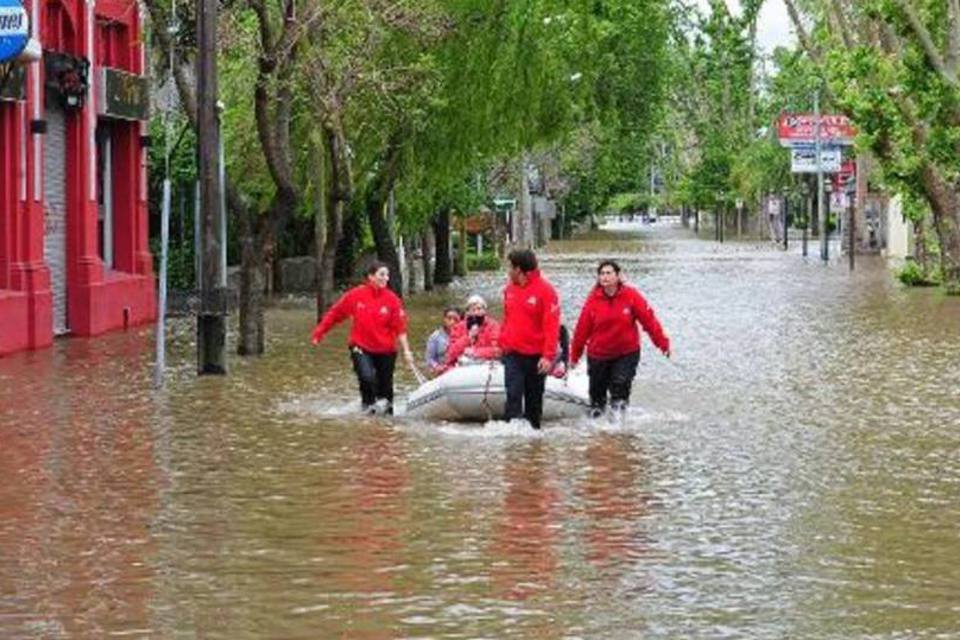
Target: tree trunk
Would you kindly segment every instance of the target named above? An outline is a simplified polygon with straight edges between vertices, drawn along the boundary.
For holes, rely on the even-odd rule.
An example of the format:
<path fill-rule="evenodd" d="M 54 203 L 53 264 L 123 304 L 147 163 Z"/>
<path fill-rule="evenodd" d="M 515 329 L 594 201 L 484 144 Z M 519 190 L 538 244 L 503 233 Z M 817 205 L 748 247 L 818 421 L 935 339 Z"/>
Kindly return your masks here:
<path fill-rule="evenodd" d="M 520 175 L 520 190 L 513 222 L 513 233 L 512 244 L 517 247 L 526 248 L 533 248 L 535 240 L 533 226 L 533 212 L 532 201 L 529 191 L 529 181 L 527 175 L 526 155 L 520 163 L 519 171 Z"/>
<path fill-rule="evenodd" d="M 378 259 L 386 264 L 390 270 L 389 287 L 399 296 L 403 296 L 403 276 L 399 257 L 391 228 L 385 212 L 399 170 L 400 146 L 392 139 L 384 153 L 379 169 L 370 186 L 364 206 L 375 244 Z"/>
<path fill-rule="evenodd" d="M 927 245 L 927 220 L 924 218 L 913 223 L 914 231 L 914 257 L 917 264 L 926 278 L 928 279 L 932 269 L 931 258 Z"/>
<path fill-rule="evenodd" d="M 403 237 L 403 242 L 406 274 L 405 281 L 408 294 L 415 294 L 423 290 L 422 279 L 420 276 L 420 266 L 421 261 L 418 255 L 418 236 L 413 234 L 408 234 Z"/>
<path fill-rule="evenodd" d="M 239 330 L 237 352 L 241 356 L 260 355 L 265 351 L 264 326 L 264 292 L 265 286 L 264 261 L 261 234 L 248 233 L 241 238 L 241 263 L 239 297 Z"/>
<path fill-rule="evenodd" d="M 315 207 L 314 230 L 314 252 L 315 262 L 314 289 L 316 301 L 316 311 L 318 322 L 324 312 L 322 284 L 324 275 L 323 265 L 328 233 L 328 220 L 331 211 L 328 207 L 328 182 L 329 178 L 324 155 L 326 151 L 321 143 L 315 144 L 313 156 L 315 161 L 314 173 L 312 177 L 316 186 L 314 195 Z"/>
<path fill-rule="evenodd" d="M 452 270 L 450 244 L 450 210 L 446 208 L 440 210 L 434 222 L 435 246 L 436 262 L 434 276 L 435 285 L 446 285 L 452 282 Z"/>
<path fill-rule="evenodd" d="M 467 273 L 467 244 L 466 215 L 464 214 L 457 215 L 458 231 L 458 248 L 457 257 L 455 263 L 455 275 L 459 277 L 464 277 Z"/>
<path fill-rule="evenodd" d="M 371 190 L 365 205 L 368 221 L 370 225 L 376 249 L 378 259 L 383 262 L 389 267 L 390 273 L 389 287 L 399 296 L 403 296 L 403 278 L 400 261 L 394 240 L 384 211 L 386 204 L 383 194 L 383 190 L 376 184 Z"/>
<path fill-rule="evenodd" d="M 432 226 L 424 230 L 421 235 L 424 289 L 426 291 L 432 291 L 434 287 L 434 274 L 433 269 L 435 241 L 434 232 Z"/>
<path fill-rule="evenodd" d="M 930 163 L 926 163 L 921 170 L 921 178 L 933 215 L 934 223 L 940 243 L 940 256 L 943 284 L 948 294 L 960 296 L 960 194 L 943 178 L 941 173 Z"/>
<path fill-rule="evenodd" d="M 343 233 L 345 207 L 352 194 L 352 184 L 350 178 L 350 170 L 341 136 L 334 126 L 326 125 L 324 129 L 325 139 L 325 151 L 327 155 L 329 170 L 329 189 L 324 189 L 325 207 L 324 239 L 321 254 L 317 264 L 316 301 L 317 320 L 319 320 L 336 299 L 336 265 L 338 249 Z"/>

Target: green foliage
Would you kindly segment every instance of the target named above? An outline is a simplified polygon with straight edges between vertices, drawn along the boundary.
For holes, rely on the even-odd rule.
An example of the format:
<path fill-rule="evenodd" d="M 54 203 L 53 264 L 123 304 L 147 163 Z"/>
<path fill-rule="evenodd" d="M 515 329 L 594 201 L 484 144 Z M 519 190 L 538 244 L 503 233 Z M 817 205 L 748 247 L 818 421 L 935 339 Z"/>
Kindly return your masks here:
<path fill-rule="evenodd" d="M 495 254 L 489 253 L 485 253 L 480 255 L 472 254 L 468 254 L 467 259 L 467 267 L 469 271 L 499 271 L 502 267 L 501 260 Z"/>
<path fill-rule="evenodd" d="M 941 278 L 939 273 L 929 273 L 925 272 L 920 264 L 913 260 L 908 260 L 896 274 L 899 281 L 904 284 L 911 287 L 915 287 L 936 286 L 941 284 Z"/>
<path fill-rule="evenodd" d="M 396 230 L 407 235 L 425 229 L 440 206 L 471 212 L 487 202 L 496 186 L 487 183 L 493 166 L 516 166 L 530 154 L 547 154 L 556 163 L 570 219 L 598 210 L 617 192 L 644 191 L 657 123 L 663 118 L 668 66 L 667 38 L 671 17 L 661 0 L 520 0 L 490 4 L 489 0 L 427 0 L 395 6 L 349 0 L 299 6 L 297 17 L 305 21 L 292 44 L 278 54 L 294 56 L 289 78 L 272 77 L 261 90 L 290 90 L 292 170 L 301 194 L 297 213 L 308 220 L 317 214 L 323 174 L 316 157 L 324 152 L 324 127 L 338 126 L 349 149 L 353 192 L 346 223 L 347 234 L 342 247 L 351 257 L 367 248 L 370 237 L 362 204 L 390 168 L 396 207 Z M 251 3 L 226 3 L 221 6 L 219 59 L 220 93 L 228 178 L 250 210 L 262 214 L 272 206 L 277 189 L 257 124 L 254 97 L 261 65 L 274 63 L 264 50 L 260 20 Z M 293 222 L 275 242 L 279 253 L 310 247 L 311 224 Z M 191 132 L 177 149 L 175 175 L 192 180 L 194 144 Z M 156 144 L 151 151 L 151 206 L 157 207 L 163 155 Z M 265 0 L 267 21 L 277 36 L 283 28 L 282 3 Z M 188 59 L 192 54 L 193 38 L 182 34 L 178 50 Z M 150 0 L 151 12 L 163 23 L 165 8 Z M 168 75 L 164 58 L 158 56 L 159 77 Z"/>
<path fill-rule="evenodd" d="M 167 276 L 167 285 L 170 290 L 194 290 L 196 283 L 195 258 L 192 242 L 185 242 L 181 244 L 176 242 L 170 242 L 168 249 Z M 150 240 L 150 249 L 153 255 L 154 263 L 154 272 L 159 275 L 160 271 L 161 248 L 159 238 L 155 238 Z"/>

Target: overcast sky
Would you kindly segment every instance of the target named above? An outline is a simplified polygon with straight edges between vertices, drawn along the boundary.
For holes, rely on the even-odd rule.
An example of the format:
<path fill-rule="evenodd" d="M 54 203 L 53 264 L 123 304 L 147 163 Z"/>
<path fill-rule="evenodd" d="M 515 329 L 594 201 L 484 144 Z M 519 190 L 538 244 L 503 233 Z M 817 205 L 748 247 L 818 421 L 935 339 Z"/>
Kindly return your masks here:
<path fill-rule="evenodd" d="M 765 53 L 770 54 L 775 47 L 780 45 L 789 46 L 795 43 L 795 38 L 785 6 L 781 0 L 766 0 L 761 11 L 758 22 L 758 43 Z M 738 14 L 740 10 L 740 0 L 725 0 L 732 13 Z M 704 12 L 709 10 L 707 0 L 696 0 Z"/>

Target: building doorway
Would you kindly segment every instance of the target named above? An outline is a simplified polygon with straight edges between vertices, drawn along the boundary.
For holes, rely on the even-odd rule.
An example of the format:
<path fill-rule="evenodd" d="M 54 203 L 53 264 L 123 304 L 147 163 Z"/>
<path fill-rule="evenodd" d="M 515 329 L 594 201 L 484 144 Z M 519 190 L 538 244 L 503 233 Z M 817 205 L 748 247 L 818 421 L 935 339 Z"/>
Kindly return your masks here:
<path fill-rule="evenodd" d="M 65 110 L 54 100 L 49 100 L 46 111 L 47 131 L 44 140 L 43 164 L 44 168 L 44 252 L 45 260 L 50 271 L 52 302 L 53 332 L 55 336 L 68 333 L 67 298 L 67 206 L 66 187 L 67 123 Z"/>

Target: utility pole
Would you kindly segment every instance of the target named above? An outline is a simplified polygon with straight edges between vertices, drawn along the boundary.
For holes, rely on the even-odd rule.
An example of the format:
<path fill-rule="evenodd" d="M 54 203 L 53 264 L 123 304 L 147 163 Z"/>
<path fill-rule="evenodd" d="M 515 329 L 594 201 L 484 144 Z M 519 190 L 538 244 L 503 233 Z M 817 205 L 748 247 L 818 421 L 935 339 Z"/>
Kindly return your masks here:
<path fill-rule="evenodd" d="M 821 259 L 825 262 L 829 262 L 829 249 L 827 232 L 828 228 L 828 214 L 824 206 L 824 176 L 822 168 L 822 149 L 821 134 L 822 130 L 819 100 L 819 88 L 814 91 L 815 137 L 815 145 L 817 176 L 817 209 L 820 219 L 821 243 Z"/>
<path fill-rule="evenodd" d="M 783 197 L 783 247 L 784 251 L 788 251 L 789 247 L 789 229 L 788 222 L 791 191 L 786 191 Z"/>
<path fill-rule="evenodd" d="M 808 234 L 809 224 L 812 214 L 812 197 L 809 191 L 809 186 L 805 174 L 801 186 L 802 192 L 805 203 L 805 207 L 802 234 L 802 255 L 805 259 L 808 255 Z"/>
<path fill-rule="evenodd" d="M 855 187 L 851 189 L 849 184 L 845 190 L 849 199 L 848 206 L 849 216 L 848 220 L 849 232 L 849 268 L 850 272 L 854 272 L 855 254 L 855 213 L 856 191 Z"/>
<path fill-rule="evenodd" d="M 222 224 L 221 207 L 220 136 L 218 121 L 217 38 L 218 0 L 198 0 L 197 35 L 198 44 L 197 67 L 198 100 L 197 113 L 198 145 L 198 171 L 200 194 L 202 271 L 201 278 L 200 305 L 197 320 L 197 354 L 198 374 L 226 374 L 226 288 L 223 283 L 221 255 Z"/>

